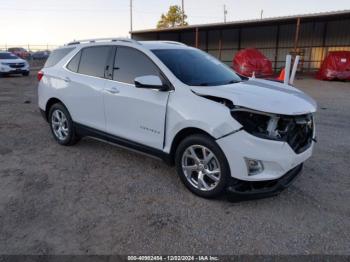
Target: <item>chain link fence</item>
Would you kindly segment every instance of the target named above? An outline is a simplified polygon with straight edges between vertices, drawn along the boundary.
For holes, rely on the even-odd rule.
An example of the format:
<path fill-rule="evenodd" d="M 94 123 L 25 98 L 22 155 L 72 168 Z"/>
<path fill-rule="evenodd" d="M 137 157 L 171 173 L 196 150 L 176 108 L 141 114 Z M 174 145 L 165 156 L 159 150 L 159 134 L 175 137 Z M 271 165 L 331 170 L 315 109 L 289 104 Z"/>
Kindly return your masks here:
<path fill-rule="evenodd" d="M 23 48 L 30 52 L 44 51 L 48 50 L 52 50 L 58 47 L 58 45 L 54 45 L 48 44 L 40 45 L 28 44 L 16 45 L 0 44 L 0 50 L 2 51 L 6 51 L 10 48 Z"/>
<path fill-rule="evenodd" d="M 38 52 L 49 52 L 58 47 L 58 45 L 50 45 L 52 44 L 40 45 L 28 44 L 16 45 L 0 44 L 0 51 L 7 51 L 11 52 L 14 48 L 23 48 L 23 54 L 22 58 L 26 59 L 29 63 L 32 69 L 36 70 L 42 68 L 45 62 L 46 62 L 47 56 L 43 55 L 39 55 Z"/>

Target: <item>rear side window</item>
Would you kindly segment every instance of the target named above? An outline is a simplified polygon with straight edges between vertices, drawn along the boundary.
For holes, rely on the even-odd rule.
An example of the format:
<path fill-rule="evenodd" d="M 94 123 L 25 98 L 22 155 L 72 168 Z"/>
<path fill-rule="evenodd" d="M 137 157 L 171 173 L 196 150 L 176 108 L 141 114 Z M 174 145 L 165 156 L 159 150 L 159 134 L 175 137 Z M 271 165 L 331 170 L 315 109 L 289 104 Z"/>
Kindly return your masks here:
<path fill-rule="evenodd" d="M 135 49 L 127 47 L 117 47 L 117 51 L 116 56 L 114 68 L 115 68 L 113 75 L 113 80 L 130 84 L 134 84 L 134 80 L 136 77 L 148 75 L 155 75 L 160 77 L 160 73 L 158 68 L 156 66 L 146 55 L 139 51 Z"/>
<path fill-rule="evenodd" d="M 59 49 L 55 50 L 51 53 L 44 66 L 45 68 L 54 66 L 55 65 L 69 53 L 75 48 L 65 48 L 63 49 Z"/>
<path fill-rule="evenodd" d="M 78 70 L 81 54 L 81 50 L 79 53 L 74 56 L 68 64 L 67 67 L 70 71 L 74 72 L 78 72 Z"/>
<path fill-rule="evenodd" d="M 107 60 L 110 55 L 112 48 L 107 46 L 98 46 L 96 47 L 92 47 L 86 48 L 81 51 L 81 57 L 78 70 L 79 73 L 98 77 L 104 77 L 105 70 L 106 68 Z"/>

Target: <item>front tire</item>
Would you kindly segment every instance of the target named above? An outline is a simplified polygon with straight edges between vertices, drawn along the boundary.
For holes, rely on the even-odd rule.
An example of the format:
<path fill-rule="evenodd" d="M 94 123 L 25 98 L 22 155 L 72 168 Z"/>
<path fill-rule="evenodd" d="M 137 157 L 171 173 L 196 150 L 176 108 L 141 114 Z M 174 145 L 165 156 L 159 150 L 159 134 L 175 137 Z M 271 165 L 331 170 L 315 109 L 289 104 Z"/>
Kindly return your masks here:
<path fill-rule="evenodd" d="M 62 145 L 67 146 L 76 144 L 79 140 L 79 138 L 76 134 L 74 124 L 70 115 L 68 111 L 64 105 L 60 103 L 57 103 L 50 107 L 49 114 L 49 122 L 52 134 L 57 142 Z"/>
<path fill-rule="evenodd" d="M 179 145 L 176 151 L 175 162 L 178 175 L 187 188 L 196 195 L 206 198 L 212 198 L 217 197 L 223 193 L 228 183 L 230 175 L 230 169 L 226 158 L 220 147 L 217 144 L 214 139 L 209 136 L 200 134 L 192 135 L 184 139 Z"/>
<path fill-rule="evenodd" d="M 29 76 L 30 74 L 29 70 L 28 72 L 25 72 L 21 74 L 24 76 Z"/>

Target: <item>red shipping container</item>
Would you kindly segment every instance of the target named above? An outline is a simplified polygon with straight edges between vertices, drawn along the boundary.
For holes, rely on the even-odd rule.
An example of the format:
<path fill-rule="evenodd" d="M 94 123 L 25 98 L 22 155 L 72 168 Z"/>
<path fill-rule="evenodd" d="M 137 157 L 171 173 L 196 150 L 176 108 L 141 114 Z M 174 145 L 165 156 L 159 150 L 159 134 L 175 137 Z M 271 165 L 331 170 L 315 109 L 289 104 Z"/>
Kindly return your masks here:
<path fill-rule="evenodd" d="M 321 80 L 350 80 L 350 51 L 331 51 L 327 56 L 323 62 L 319 71 L 316 77 Z"/>
<path fill-rule="evenodd" d="M 266 57 L 259 51 L 256 49 L 251 48 L 245 49 L 237 52 L 233 60 L 233 69 L 238 73 L 247 77 L 251 77 L 254 71 L 256 77 L 267 77 L 273 74 L 271 61 Z"/>

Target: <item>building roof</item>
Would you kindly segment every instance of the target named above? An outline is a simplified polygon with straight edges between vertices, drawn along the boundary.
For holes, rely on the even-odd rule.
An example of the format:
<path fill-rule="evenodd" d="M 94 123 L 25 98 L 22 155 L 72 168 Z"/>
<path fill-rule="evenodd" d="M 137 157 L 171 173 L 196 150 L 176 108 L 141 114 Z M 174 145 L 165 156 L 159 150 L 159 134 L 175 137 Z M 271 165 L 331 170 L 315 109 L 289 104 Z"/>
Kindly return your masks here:
<path fill-rule="evenodd" d="M 224 23 L 215 23 L 201 24 L 185 26 L 174 27 L 174 28 L 155 29 L 137 30 L 132 32 L 132 34 L 148 33 L 157 32 L 167 31 L 188 30 L 198 28 L 227 27 L 256 24 L 266 24 L 280 22 L 289 22 L 295 20 L 299 18 L 303 20 L 315 19 L 315 18 L 319 19 L 339 17 L 350 17 L 350 10 L 338 10 L 340 11 L 321 12 L 317 13 L 303 14 L 287 16 L 274 17 L 259 19 L 243 20 Z"/>

